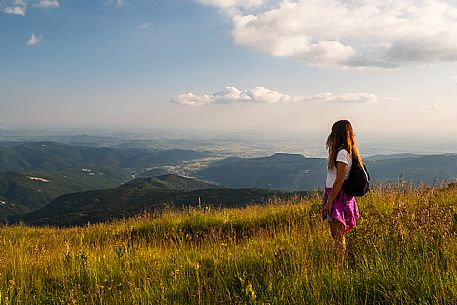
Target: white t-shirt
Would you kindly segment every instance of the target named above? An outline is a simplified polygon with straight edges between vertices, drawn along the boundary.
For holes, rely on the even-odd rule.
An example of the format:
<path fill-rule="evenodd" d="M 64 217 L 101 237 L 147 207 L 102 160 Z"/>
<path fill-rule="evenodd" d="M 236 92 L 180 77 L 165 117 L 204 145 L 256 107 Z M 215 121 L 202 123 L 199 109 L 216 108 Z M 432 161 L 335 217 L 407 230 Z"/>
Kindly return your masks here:
<path fill-rule="evenodd" d="M 341 162 L 347 164 L 345 176 L 345 180 L 347 179 L 352 165 L 352 157 L 351 157 L 346 149 L 341 149 L 338 153 L 337 155 L 336 162 Z M 332 188 L 335 181 L 336 180 L 337 172 L 336 165 L 335 168 L 331 169 L 327 169 L 326 188 Z"/>

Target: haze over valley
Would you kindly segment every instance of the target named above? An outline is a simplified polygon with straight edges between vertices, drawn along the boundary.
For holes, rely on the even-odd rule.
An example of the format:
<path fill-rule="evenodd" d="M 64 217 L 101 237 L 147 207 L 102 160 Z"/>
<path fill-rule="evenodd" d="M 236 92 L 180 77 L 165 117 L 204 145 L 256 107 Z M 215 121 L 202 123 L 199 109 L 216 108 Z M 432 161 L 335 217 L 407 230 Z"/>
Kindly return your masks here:
<path fill-rule="evenodd" d="M 27 221 L 34 224 L 75 225 L 132 216 L 145 211 L 157 211 L 168 205 L 179 207 L 202 204 L 216 206 L 245 206 L 253 202 L 266 202 L 276 196 L 287 198 L 295 195 L 304 196 L 309 192 L 323 187 L 326 172 L 325 145 L 309 142 L 312 150 L 307 150 L 305 141 L 246 136 L 237 138 L 233 135 L 222 134 L 218 137 L 203 135 L 186 138 L 181 134 L 162 136 L 136 132 L 124 133 L 93 131 L 90 135 L 76 132 L 3 130 L 0 135 L 0 211 L 3 222 Z M 390 154 L 378 149 L 378 154 L 364 157 L 373 184 L 406 183 L 412 186 L 424 183 L 430 185 L 450 183 L 457 179 L 457 153 L 427 154 L 425 150 L 411 148 L 412 153 Z"/>

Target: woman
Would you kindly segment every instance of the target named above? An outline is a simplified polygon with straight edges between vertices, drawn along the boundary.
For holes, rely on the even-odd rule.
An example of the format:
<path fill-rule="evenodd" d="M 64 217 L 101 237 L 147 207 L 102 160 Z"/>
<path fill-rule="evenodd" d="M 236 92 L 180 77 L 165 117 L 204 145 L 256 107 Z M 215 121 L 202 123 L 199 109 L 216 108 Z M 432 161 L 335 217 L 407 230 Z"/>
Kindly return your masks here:
<path fill-rule="evenodd" d="M 352 157 L 355 156 L 360 164 L 363 164 L 355 141 L 355 136 L 350 122 L 346 120 L 340 120 L 333 124 L 331 132 L 327 140 L 328 160 L 326 186 L 323 202 L 322 218 L 329 221 L 331 232 L 335 245 L 336 257 L 343 260 L 346 250 L 346 244 L 345 235 L 348 231 L 356 226 L 356 221 L 359 217 L 359 212 L 355 198 L 346 194 L 342 187 L 344 182 L 348 177 L 352 164 Z"/>

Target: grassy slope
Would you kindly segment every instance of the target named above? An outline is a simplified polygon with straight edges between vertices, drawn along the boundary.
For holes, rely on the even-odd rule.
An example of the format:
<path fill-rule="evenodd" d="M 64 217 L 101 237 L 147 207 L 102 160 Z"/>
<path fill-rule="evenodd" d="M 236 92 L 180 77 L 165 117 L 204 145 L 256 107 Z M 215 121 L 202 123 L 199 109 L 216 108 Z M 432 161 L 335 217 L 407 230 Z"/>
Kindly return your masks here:
<path fill-rule="evenodd" d="M 243 209 L 205 210 L 194 209 L 183 212 L 166 211 L 159 215 L 150 215 L 124 221 L 81 228 L 58 229 L 50 228 L 8 227 L 0 229 L 0 302 L 21 304 L 306 304 L 456 304 L 457 298 L 457 185 L 446 189 L 424 189 L 410 192 L 407 188 L 377 189 L 363 199 L 358 200 L 362 215 L 357 228 L 348 234 L 348 259 L 341 267 L 332 263 L 332 245 L 327 224 L 320 222 L 320 198 L 316 196 L 308 199 L 275 202 L 265 206 L 254 206 Z"/>

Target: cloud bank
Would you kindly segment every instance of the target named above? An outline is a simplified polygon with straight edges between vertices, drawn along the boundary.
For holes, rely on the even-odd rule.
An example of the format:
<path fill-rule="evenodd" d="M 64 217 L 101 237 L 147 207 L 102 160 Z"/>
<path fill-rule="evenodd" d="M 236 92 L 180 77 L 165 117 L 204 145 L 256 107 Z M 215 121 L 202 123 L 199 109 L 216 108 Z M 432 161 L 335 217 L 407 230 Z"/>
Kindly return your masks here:
<path fill-rule="evenodd" d="M 379 101 L 383 99 L 371 93 L 355 93 L 335 94 L 328 92 L 324 92 L 313 95 L 305 96 L 301 96 L 297 95 L 293 96 L 259 86 L 251 89 L 244 90 L 240 90 L 235 87 L 227 87 L 222 91 L 212 94 L 197 95 L 191 92 L 181 94 L 175 97 L 172 102 L 177 104 L 191 106 L 201 106 L 211 104 L 226 104 L 239 102 L 240 103 L 277 103 L 310 102 L 332 102 L 339 103 L 343 102 L 348 103 L 367 103 Z"/>
<path fill-rule="evenodd" d="M 393 1 L 377 0 L 285 0 L 265 2 L 260 0 L 245 1 L 197 0 L 202 4 L 214 6 L 231 17 L 233 27 L 232 34 L 234 41 L 238 44 L 251 47 L 275 56 L 294 57 L 310 65 L 343 68 L 397 68 L 405 64 L 418 63 L 430 63 L 436 61 L 457 61 L 457 4 L 448 1 L 434 0 L 397 0 Z M 254 13 L 246 9 L 252 7 L 257 7 Z"/>

